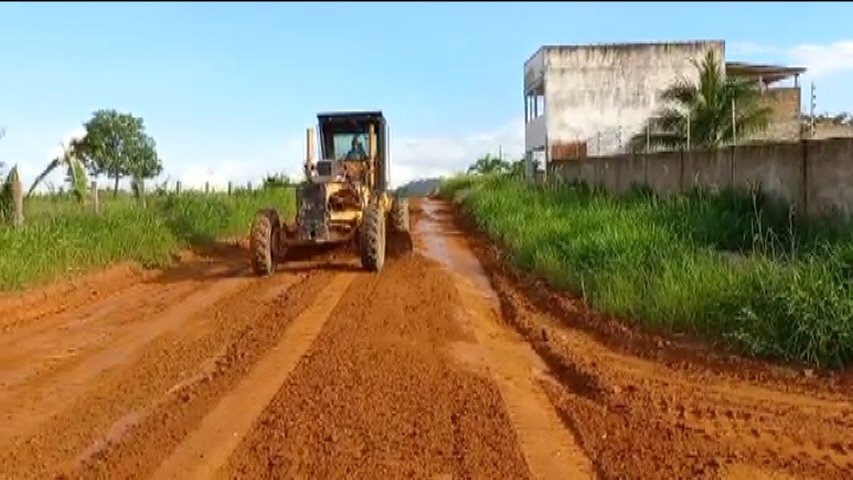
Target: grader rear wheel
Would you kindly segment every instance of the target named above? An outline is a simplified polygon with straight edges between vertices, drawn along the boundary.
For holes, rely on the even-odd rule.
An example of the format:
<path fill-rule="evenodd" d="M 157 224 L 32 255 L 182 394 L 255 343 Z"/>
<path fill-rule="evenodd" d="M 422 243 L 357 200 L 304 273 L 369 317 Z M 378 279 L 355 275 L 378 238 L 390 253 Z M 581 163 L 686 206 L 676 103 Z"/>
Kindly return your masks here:
<path fill-rule="evenodd" d="M 276 247 L 281 227 L 280 219 L 278 213 L 272 209 L 264 209 L 257 212 L 252 227 L 250 239 L 250 243 L 251 263 L 253 272 L 258 276 L 271 275 L 275 270 L 278 252 Z"/>
<path fill-rule="evenodd" d="M 373 203 L 366 208 L 363 217 L 362 224 L 360 228 L 359 246 L 362 266 L 366 269 L 373 272 L 378 272 L 382 269 L 385 259 L 385 219 L 381 207 L 377 204 Z"/>

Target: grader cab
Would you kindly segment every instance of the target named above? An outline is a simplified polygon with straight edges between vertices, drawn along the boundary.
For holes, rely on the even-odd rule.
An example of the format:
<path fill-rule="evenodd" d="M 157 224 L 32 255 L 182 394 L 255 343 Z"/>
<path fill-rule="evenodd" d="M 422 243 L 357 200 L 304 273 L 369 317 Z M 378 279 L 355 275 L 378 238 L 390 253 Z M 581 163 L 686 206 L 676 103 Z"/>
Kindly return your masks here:
<path fill-rule="evenodd" d="M 314 159 L 314 129 L 307 130 L 307 153 L 304 165 L 305 180 L 296 189 L 296 217 L 292 224 L 283 224 L 276 208 L 261 209 L 256 215 L 252 228 L 250 242 L 252 269 L 258 275 L 270 275 L 289 251 L 312 245 L 357 243 L 362 265 L 368 271 L 378 272 L 382 269 L 386 256 L 387 234 L 402 235 L 407 245 L 411 246 L 408 199 L 392 196 L 388 188 L 388 128 L 382 112 L 364 112 L 320 113 L 318 119 L 319 160 Z"/>

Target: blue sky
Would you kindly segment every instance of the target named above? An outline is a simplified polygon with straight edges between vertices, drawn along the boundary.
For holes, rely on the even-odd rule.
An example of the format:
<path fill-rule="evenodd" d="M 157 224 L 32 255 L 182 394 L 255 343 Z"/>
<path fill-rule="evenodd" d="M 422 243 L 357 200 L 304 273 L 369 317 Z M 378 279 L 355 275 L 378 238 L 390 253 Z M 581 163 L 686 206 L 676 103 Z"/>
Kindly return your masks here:
<path fill-rule="evenodd" d="M 591 4 L 331 3 L 314 5 L 289 3 L 33 4 L 0 4 L 0 126 L 6 126 L 6 137 L 0 140 L 0 161 L 20 166 L 26 184 L 48 163 L 61 141 L 74 134 L 97 108 L 114 108 L 143 117 L 163 159 L 166 177 L 192 184 L 257 181 L 267 172 L 285 171 L 297 176 L 304 156 L 304 133 L 319 111 L 345 109 L 383 109 L 391 125 L 393 183 L 463 169 L 480 155 L 502 149 L 511 156 L 523 151 L 523 63 L 540 45 L 662 40 L 725 39 L 728 60 L 797 64 L 814 69 L 803 81 L 816 80 L 819 111 L 853 110 L 853 91 L 848 87 L 853 71 L 853 5 L 838 3 L 686 3 L 678 4 Z"/>

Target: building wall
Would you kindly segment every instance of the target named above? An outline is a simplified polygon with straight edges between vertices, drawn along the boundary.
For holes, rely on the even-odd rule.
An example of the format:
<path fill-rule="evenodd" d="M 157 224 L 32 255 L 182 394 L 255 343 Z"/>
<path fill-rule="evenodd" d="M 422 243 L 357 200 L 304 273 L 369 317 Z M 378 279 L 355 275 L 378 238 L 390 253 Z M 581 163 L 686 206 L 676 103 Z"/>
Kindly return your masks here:
<path fill-rule="evenodd" d="M 664 152 L 648 154 L 595 157 L 554 165 L 554 177 L 561 181 L 581 179 L 592 185 L 601 185 L 612 192 L 624 192 L 634 183 L 648 185 L 660 194 L 675 194 L 698 186 L 716 190 L 731 186 L 746 188 L 758 186 L 788 201 L 800 210 L 810 214 L 840 214 L 850 216 L 853 210 L 853 137 L 797 142 L 779 142 L 745 145 L 714 150 L 686 152 Z"/>
<path fill-rule="evenodd" d="M 818 123 L 815 127 L 815 139 L 838 138 L 848 138 L 853 137 L 853 125 L 844 125 L 822 124 Z"/>
<path fill-rule="evenodd" d="M 589 155 L 605 155 L 619 152 L 633 134 L 641 132 L 646 121 L 661 105 L 659 94 L 680 76 L 692 81 L 697 80 L 697 71 L 691 60 L 701 60 L 709 49 L 714 51 L 720 61 L 724 61 L 724 41 L 560 47 L 551 47 L 541 50 L 542 58 L 530 64 L 544 67 L 545 101 L 545 115 L 548 143 L 553 144 L 586 141 Z M 530 77 L 534 75 L 534 68 L 530 68 Z"/>
<path fill-rule="evenodd" d="M 767 131 L 751 135 L 751 139 L 762 140 L 795 140 L 800 138 L 801 89 L 797 87 L 784 87 L 782 88 L 771 88 L 766 91 L 762 103 L 771 109 L 771 116 Z"/>

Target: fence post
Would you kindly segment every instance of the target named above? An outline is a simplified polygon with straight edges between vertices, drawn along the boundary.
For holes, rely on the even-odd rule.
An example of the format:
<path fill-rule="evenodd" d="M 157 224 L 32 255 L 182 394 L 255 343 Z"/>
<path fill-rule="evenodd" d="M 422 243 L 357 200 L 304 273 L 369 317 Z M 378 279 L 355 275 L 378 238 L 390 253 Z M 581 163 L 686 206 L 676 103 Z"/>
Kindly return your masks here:
<path fill-rule="evenodd" d="M 178 194 L 178 196 L 181 192 L 181 181 L 176 181 L 176 194 Z"/>
<path fill-rule="evenodd" d="M 252 183 L 250 180 L 247 184 L 247 188 L 251 193 L 252 189 Z"/>
<path fill-rule="evenodd" d="M 23 193 L 23 189 L 17 167 L 15 167 L 12 186 L 13 203 L 14 212 L 13 223 L 14 227 L 19 228 L 23 227 L 24 220 L 23 201 L 24 197 Z"/>
<path fill-rule="evenodd" d="M 205 194 L 208 194 L 209 192 L 209 181 L 206 181 L 205 184 Z"/>
<path fill-rule="evenodd" d="M 227 193 L 230 197 L 232 193 L 232 181 L 228 181 L 227 189 Z"/>
<path fill-rule="evenodd" d="M 97 181 L 91 181 L 91 190 L 93 202 L 94 211 L 96 215 L 99 214 L 99 194 L 98 190 Z"/>

